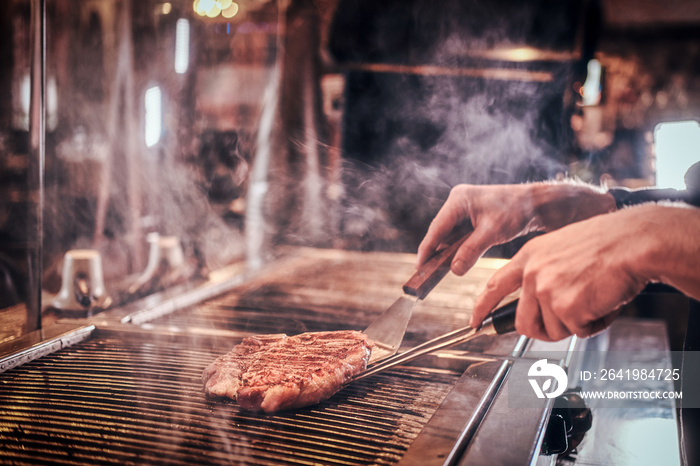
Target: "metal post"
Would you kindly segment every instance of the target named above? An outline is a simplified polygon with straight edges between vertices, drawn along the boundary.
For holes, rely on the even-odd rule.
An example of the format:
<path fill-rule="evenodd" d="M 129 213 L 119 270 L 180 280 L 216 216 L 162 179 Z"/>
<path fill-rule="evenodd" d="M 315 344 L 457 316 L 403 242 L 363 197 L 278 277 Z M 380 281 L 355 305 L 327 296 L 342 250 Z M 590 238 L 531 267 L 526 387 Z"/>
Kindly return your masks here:
<path fill-rule="evenodd" d="M 29 157 L 28 191 L 34 194 L 30 203 L 33 209 L 29 216 L 28 235 L 29 242 L 28 256 L 27 321 L 25 331 L 29 332 L 41 328 L 42 299 L 43 220 L 45 185 L 44 187 L 45 163 L 45 133 L 46 109 L 45 105 L 46 61 L 46 0 L 31 0 L 30 32 L 31 36 L 31 81 L 29 135 L 30 140 Z"/>

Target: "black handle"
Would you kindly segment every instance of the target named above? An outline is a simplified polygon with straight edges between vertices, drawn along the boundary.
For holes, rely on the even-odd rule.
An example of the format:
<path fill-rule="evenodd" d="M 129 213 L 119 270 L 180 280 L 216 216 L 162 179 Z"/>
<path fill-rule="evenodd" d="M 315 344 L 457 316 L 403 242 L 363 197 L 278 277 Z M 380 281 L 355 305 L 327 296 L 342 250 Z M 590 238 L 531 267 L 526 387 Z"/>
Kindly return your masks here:
<path fill-rule="evenodd" d="M 492 320 L 492 324 L 498 335 L 501 335 L 515 331 L 515 318 L 518 299 L 515 300 L 500 307 L 493 311 L 490 316 Z"/>

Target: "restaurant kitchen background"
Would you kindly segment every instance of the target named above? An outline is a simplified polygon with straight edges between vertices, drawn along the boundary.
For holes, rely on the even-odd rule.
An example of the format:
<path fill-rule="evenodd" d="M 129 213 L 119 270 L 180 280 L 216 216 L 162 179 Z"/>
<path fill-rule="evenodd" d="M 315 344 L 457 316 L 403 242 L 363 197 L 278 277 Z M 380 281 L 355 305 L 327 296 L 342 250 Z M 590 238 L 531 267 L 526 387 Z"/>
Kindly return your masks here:
<path fill-rule="evenodd" d="M 95 318 L 108 311 L 148 306 L 148 299 L 166 300 L 217 280 L 223 272 L 241 283 L 296 249 L 412 255 L 451 187 L 459 183 L 512 183 L 571 178 L 602 185 L 681 187 L 683 170 L 698 160 L 700 99 L 700 3 L 692 1 L 614 0 L 589 1 L 333 0 L 144 0 L 7 0 L 0 3 L 0 342 L 7 345 L 53 324 Z M 671 350 L 682 344 L 684 315 L 666 315 L 641 304 L 624 312 L 629 317 L 664 317 Z M 509 259 L 524 239 L 491 249 L 486 258 Z M 449 321 L 452 327 L 469 320 L 463 312 Z M 348 316 L 338 327 L 360 326 Z M 357 264 L 346 273 L 363 274 Z"/>

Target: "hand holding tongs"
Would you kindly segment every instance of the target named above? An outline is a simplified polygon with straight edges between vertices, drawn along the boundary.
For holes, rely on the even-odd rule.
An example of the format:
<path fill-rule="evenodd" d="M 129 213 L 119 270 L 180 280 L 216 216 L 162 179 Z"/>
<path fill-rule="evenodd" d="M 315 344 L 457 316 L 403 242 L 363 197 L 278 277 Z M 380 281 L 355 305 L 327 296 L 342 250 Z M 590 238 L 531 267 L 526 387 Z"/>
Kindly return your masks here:
<path fill-rule="evenodd" d="M 404 352 L 395 355 L 382 360 L 367 370 L 353 377 L 352 381 L 361 379 L 387 369 L 413 360 L 426 354 L 463 343 L 484 335 L 501 335 L 515 331 L 515 313 L 517 305 L 517 299 L 491 312 L 478 328 L 466 327 L 447 333 Z M 450 265 L 458 249 L 469 235 L 462 237 L 439 252 L 421 267 L 406 283 L 403 288 L 404 293 L 424 299 L 430 292 L 444 277 L 450 269 Z"/>

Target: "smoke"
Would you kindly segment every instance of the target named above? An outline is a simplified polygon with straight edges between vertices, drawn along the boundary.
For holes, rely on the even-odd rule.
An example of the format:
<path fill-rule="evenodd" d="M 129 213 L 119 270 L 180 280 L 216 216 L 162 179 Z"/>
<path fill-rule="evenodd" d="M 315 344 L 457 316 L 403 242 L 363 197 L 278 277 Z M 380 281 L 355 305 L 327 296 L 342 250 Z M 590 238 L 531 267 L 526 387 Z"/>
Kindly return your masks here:
<path fill-rule="evenodd" d="M 521 2 L 510 0 L 441 2 L 439 7 L 430 0 L 374 2 L 367 0 L 341 1 L 330 29 L 329 47 L 335 60 L 353 69 L 346 73 L 342 139 L 342 178 L 345 191 L 341 204 L 340 232 L 349 246 L 365 249 L 374 248 L 413 251 L 450 189 L 458 183 L 490 184 L 523 182 L 550 179 L 567 170 L 569 134 L 565 95 L 577 63 L 571 62 L 530 63 L 488 53 L 528 46 L 532 50 L 572 51 L 583 11 L 578 2 Z"/>
<path fill-rule="evenodd" d="M 201 167 L 164 160 L 157 163 L 152 163 L 144 178 L 145 216 L 148 220 L 146 228 L 162 235 L 176 236 L 181 242 L 188 256 L 198 261 L 198 266 L 206 270 L 214 270 L 244 256 L 245 248 L 242 230 L 234 223 L 228 222 L 224 219 L 227 213 L 225 205 L 216 211 L 206 190 Z M 236 171 L 231 171 L 232 177 Z"/>
<path fill-rule="evenodd" d="M 452 187 L 461 183 L 481 184 L 516 183 L 550 178 L 565 170 L 562 150 L 556 136 L 556 126 L 563 117 L 545 114 L 553 99 L 562 98 L 556 91 L 537 83 L 507 82 L 439 77 L 373 76 L 373 84 L 385 96 L 368 102 L 363 92 L 351 92 L 350 97 L 361 101 L 349 104 L 345 137 L 351 138 L 341 176 L 347 190 L 342 203 L 344 211 L 341 234 L 347 236 L 347 246 L 362 249 L 414 250 Z M 364 123 L 369 120 L 380 130 L 379 137 L 367 138 Z M 366 82 L 366 77 L 351 77 L 348 85 L 352 91 L 354 79 Z"/>

